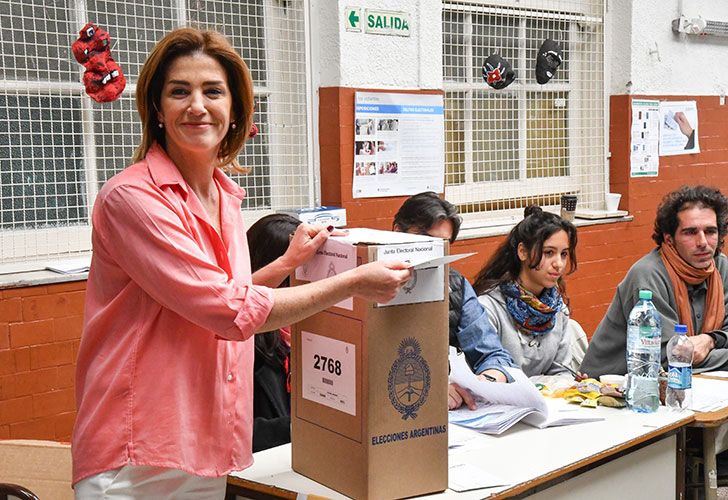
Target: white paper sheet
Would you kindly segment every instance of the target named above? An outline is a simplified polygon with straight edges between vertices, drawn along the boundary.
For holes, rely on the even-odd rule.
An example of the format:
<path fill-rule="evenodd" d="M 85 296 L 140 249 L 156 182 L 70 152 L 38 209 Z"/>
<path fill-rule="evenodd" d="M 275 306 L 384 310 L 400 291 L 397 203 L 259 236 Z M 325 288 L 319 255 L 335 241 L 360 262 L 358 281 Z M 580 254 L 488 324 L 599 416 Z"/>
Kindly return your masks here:
<path fill-rule="evenodd" d="M 510 484 L 497 476 L 477 466 L 467 463 L 455 463 L 449 465 L 448 472 L 448 488 L 457 492 L 462 492 L 479 489 L 500 486 L 504 486 Z"/>
<path fill-rule="evenodd" d="M 693 377 L 692 380 L 692 400 L 691 410 L 704 412 L 717 410 L 728 406 L 728 382 L 721 380 Z"/>
<path fill-rule="evenodd" d="M 91 256 L 89 255 L 77 258 L 54 261 L 46 263 L 46 269 L 62 274 L 76 274 L 86 272 L 90 269 Z"/>

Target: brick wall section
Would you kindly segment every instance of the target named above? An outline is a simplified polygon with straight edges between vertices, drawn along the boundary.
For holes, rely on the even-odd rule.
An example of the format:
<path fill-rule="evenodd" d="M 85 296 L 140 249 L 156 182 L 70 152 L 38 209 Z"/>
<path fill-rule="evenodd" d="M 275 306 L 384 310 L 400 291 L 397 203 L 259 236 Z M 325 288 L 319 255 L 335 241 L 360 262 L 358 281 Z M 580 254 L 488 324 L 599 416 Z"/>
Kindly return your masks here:
<path fill-rule="evenodd" d="M 632 263 L 654 246 L 650 238 L 656 205 L 665 193 L 685 183 L 704 183 L 713 185 L 728 193 L 728 106 L 719 106 L 718 97 L 670 96 L 663 99 L 697 100 L 700 121 L 699 134 L 701 154 L 661 157 L 659 178 L 629 178 L 630 96 L 612 96 L 610 102 L 610 168 L 611 190 L 622 193 L 621 208 L 629 210 L 635 220 L 615 224 L 586 226 L 579 229 L 578 271 L 568 278 L 568 291 L 574 316 L 590 335 L 606 311 L 617 284 Z M 81 331 L 85 282 L 2 290 L 0 294 L 0 438 L 25 438 L 69 440 L 74 420 L 74 365 Z M 322 88 L 320 92 L 320 111 L 321 189 L 323 203 L 346 207 L 350 225 L 389 229 L 393 215 L 406 197 L 352 199 L 354 135 L 354 88 Z M 503 236 L 462 241 L 455 243 L 453 252 L 478 252 L 478 256 L 466 260 L 456 266 L 472 280 L 485 260 L 503 240 Z M 634 96 L 634 98 L 663 98 L 651 96 Z"/>
<path fill-rule="evenodd" d="M 631 222 L 586 226 L 579 228 L 578 271 L 567 278 L 567 290 L 574 318 L 578 320 L 590 336 L 605 313 L 617 285 L 631 265 L 654 246 L 651 237 L 655 208 L 664 194 L 684 184 L 705 183 L 719 188 L 728 195 L 728 106 L 720 106 L 718 96 L 620 96 L 610 97 L 610 191 L 622 193 L 620 208 L 627 209 L 634 218 Z M 357 90 L 370 91 L 369 89 L 323 88 L 320 92 L 320 123 L 322 203 L 346 207 L 349 225 L 390 229 L 393 216 L 406 197 L 354 199 L 352 193 L 354 136 L 354 95 Z M 667 100 L 696 100 L 698 105 L 700 154 L 660 157 L 659 178 L 629 178 L 631 101 L 634 97 Z M 479 252 L 476 256 L 454 265 L 472 280 L 486 260 L 505 238 L 501 236 L 460 241 L 454 245 L 452 252 Z"/>
<path fill-rule="evenodd" d="M 69 442 L 75 415 L 74 386 L 75 361 L 82 328 L 82 319 L 86 282 L 75 282 L 53 285 L 0 290 L 0 439 L 48 439 Z"/>

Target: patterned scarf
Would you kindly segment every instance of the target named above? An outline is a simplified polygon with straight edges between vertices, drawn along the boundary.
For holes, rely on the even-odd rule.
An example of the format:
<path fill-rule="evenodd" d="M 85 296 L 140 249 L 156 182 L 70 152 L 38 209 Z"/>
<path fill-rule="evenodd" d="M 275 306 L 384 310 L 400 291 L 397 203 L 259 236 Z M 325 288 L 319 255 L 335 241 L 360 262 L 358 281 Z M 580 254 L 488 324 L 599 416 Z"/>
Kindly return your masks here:
<path fill-rule="evenodd" d="M 555 324 L 556 313 L 563 308 L 563 299 L 557 287 L 545 288 L 538 298 L 514 281 L 510 281 L 498 285 L 506 300 L 506 307 L 521 333 L 536 336 L 544 335 L 552 330 Z"/>

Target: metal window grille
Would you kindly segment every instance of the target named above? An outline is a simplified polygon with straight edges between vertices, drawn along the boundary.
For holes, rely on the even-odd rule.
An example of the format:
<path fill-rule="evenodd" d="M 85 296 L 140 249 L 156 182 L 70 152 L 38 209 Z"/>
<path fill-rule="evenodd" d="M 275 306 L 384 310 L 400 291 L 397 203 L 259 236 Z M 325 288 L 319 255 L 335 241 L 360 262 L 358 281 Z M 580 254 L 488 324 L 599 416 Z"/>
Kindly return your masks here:
<path fill-rule="evenodd" d="M 44 267 L 43 261 L 90 250 L 90 212 L 99 187 L 128 164 L 142 133 L 135 107 L 135 85 L 141 66 L 152 47 L 164 34 L 178 26 L 190 25 L 223 32 L 247 62 L 254 78 L 256 106 L 255 121 L 261 133 L 247 143 L 239 161 L 253 169 L 247 176 L 233 176 L 248 191 L 244 206 L 249 221 L 278 208 L 310 205 L 313 200 L 313 175 L 308 157 L 307 95 L 304 0 L 52 0 L 0 0 L 0 205 L 0 273 Z M 127 87 L 120 99 L 112 103 L 97 104 L 85 94 L 81 79 L 84 70 L 74 59 L 70 48 L 83 24 L 90 21 L 106 29 L 112 37 L 112 55 L 121 66 L 127 78 Z"/>
<path fill-rule="evenodd" d="M 443 75 L 445 94 L 446 168 L 446 197 L 461 208 L 466 225 L 509 223 L 520 218 L 524 207 L 534 203 L 546 207 L 555 207 L 563 193 L 577 193 L 580 207 L 602 208 L 606 191 L 604 45 L 604 0 L 564 0 L 484 1 L 472 0 L 468 2 L 443 1 Z M 556 40 L 563 48 L 563 62 L 552 79 L 542 86 L 535 81 L 535 61 L 539 47 L 547 37 Z M 493 90 L 482 79 L 481 67 L 486 57 L 496 52 L 511 63 L 516 73 L 516 79 L 507 89 Z"/>

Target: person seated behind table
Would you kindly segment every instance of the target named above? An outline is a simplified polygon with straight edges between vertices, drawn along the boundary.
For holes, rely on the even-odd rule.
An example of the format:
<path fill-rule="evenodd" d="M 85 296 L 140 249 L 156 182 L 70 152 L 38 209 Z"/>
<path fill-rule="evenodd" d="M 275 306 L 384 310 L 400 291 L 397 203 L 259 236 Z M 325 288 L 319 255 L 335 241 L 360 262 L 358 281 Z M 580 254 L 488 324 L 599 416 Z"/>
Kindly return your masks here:
<path fill-rule="evenodd" d="M 661 360 L 666 365 L 666 344 L 673 335 L 675 323 L 686 324 L 694 347 L 693 367 L 695 372 L 728 369 L 728 349 L 726 343 L 728 328 L 725 312 L 728 305 L 728 260 L 721 250 L 726 233 L 728 216 L 728 199 L 717 189 L 699 185 L 683 187 L 666 195 L 658 207 L 652 237 L 658 246 L 636 262 L 619 285 L 605 316 L 598 326 L 591 340 L 580 369 L 591 376 L 626 373 L 626 332 L 629 313 L 638 300 L 639 289 L 652 290 L 652 299 L 662 318 Z"/>
<path fill-rule="evenodd" d="M 472 287 L 462 274 L 450 267 L 449 274 L 449 344 L 464 351 L 467 361 L 474 373 L 487 375 L 499 382 L 509 381 L 510 377 L 503 368 L 514 365 L 512 357 L 502 346 L 497 334 L 490 323 Z M 447 201 L 440 199 L 435 192 L 424 192 L 412 196 L 405 201 L 394 218 L 393 227 L 395 231 L 426 235 L 447 239 L 453 244 L 459 231 L 461 220 L 456 207 Z M 448 409 L 455 409 L 466 403 L 472 410 L 475 406 L 473 398 L 470 392 L 453 383 L 449 387 Z"/>
<path fill-rule="evenodd" d="M 290 442 L 290 327 L 285 327 L 277 330 L 256 335 L 255 340 L 253 404 L 253 453 Z M 289 246 L 290 237 L 302 221 L 285 214 L 271 214 L 260 219 L 247 230 L 248 245 L 250 250 L 251 269 L 254 273 L 284 255 Z M 279 286 L 288 286 L 289 279 L 287 276 Z"/>
<path fill-rule="evenodd" d="M 576 256 L 577 234 L 574 225 L 558 216 L 544 211 L 539 206 L 529 206 L 524 211 L 524 219 L 513 228 L 507 238 L 477 276 L 474 286 L 491 322 L 500 336 L 502 344 L 527 376 L 564 373 L 571 360 L 570 337 L 567 327 L 569 316 L 565 295 L 564 274 L 573 272 L 577 268 Z M 466 353 L 469 346 L 462 346 Z"/>

